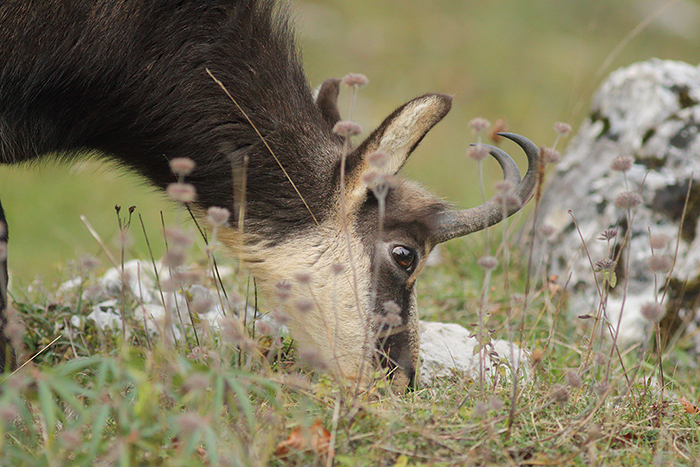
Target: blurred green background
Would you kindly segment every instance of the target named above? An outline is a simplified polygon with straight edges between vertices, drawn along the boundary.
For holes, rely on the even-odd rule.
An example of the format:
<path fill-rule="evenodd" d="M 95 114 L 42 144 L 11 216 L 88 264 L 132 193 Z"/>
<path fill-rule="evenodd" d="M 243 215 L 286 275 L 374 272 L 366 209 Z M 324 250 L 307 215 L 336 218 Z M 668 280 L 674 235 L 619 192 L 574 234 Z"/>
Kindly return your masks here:
<path fill-rule="evenodd" d="M 576 128 L 587 115 L 590 99 L 597 86 L 613 69 L 653 57 L 685 61 L 696 65 L 700 60 L 700 5 L 695 1 L 618 0 L 431 0 L 301 0 L 292 2 L 308 77 L 314 88 L 326 78 L 356 71 L 367 75 L 371 83 L 361 90 L 353 116 L 368 134 L 393 109 L 411 98 L 431 91 L 454 95 L 453 110 L 428 136 L 409 161 L 404 174 L 423 183 L 436 193 L 464 207 L 479 202 L 474 163 L 464 157 L 471 135 L 466 123 L 477 115 L 492 121 L 504 118 L 508 129 L 528 136 L 539 145 L 551 145 L 555 136 L 551 126 L 557 121 L 566 121 Z M 0 167 L 0 197 L 7 213 L 11 231 L 10 258 L 15 283 L 26 284 L 38 276 L 49 282 L 59 279 L 60 266 L 84 253 L 99 254 L 100 248 L 79 219 L 82 213 L 108 241 L 116 237 L 117 225 L 113 205 L 138 206 L 153 242 L 159 245 L 160 209 L 171 219 L 184 219 L 158 193 L 133 176 L 93 160 L 72 165 L 45 163 L 19 167 Z M 139 224 L 134 232 L 133 255 L 147 256 Z M 524 159 L 506 142 L 504 146 L 522 166 Z M 341 94 L 341 106 L 347 116 L 349 93 Z M 494 166 L 489 168 L 490 177 L 499 176 Z"/>

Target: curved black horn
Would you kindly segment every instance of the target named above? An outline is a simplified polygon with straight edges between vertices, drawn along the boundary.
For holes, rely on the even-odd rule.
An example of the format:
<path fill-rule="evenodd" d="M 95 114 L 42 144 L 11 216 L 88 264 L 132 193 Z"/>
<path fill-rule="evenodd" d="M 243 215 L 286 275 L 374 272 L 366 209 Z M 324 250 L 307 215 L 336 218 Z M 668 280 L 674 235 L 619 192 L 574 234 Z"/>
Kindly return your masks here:
<path fill-rule="evenodd" d="M 436 244 L 455 238 L 467 235 L 498 223 L 503 219 L 503 203 L 493 198 L 481 205 L 470 209 L 443 212 L 438 218 L 432 241 Z M 499 148 L 488 146 L 490 154 L 499 162 L 504 173 L 504 180 L 512 183 L 515 188 L 512 193 L 523 202 L 516 206 L 508 206 L 507 211 L 507 217 L 518 211 L 533 195 L 537 184 L 539 160 L 539 149 L 531 141 L 524 137 L 513 133 L 499 133 L 497 134 L 515 142 L 523 149 L 528 159 L 528 170 L 521 182 L 518 167 L 509 155 Z"/>

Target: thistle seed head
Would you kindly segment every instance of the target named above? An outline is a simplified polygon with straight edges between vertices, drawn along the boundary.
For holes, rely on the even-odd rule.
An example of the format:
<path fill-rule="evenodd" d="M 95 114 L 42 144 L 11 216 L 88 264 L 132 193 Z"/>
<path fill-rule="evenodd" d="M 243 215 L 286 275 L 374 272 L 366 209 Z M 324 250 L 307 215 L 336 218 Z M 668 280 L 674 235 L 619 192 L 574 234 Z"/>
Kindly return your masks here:
<path fill-rule="evenodd" d="M 652 255 L 647 260 L 649 267 L 654 274 L 658 273 L 663 274 L 668 273 L 671 269 L 673 264 L 672 259 L 669 255 Z"/>
<path fill-rule="evenodd" d="M 369 155 L 368 160 L 369 166 L 377 169 L 381 169 L 387 165 L 389 161 L 389 157 L 386 153 L 380 152 L 376 152 Z"/>
<path fill-rule="evenodd" d="M 100 263 L 99 259 L 93 256 L 88 254 L 84 254 L 79 258 L 78 263 L 80 268 L 86 271 L 91 271 L 96 270 Z M 0 246 L 1 249 L 1 243 Z"/>
<path fill-rule="evenodd" d="M 299 357 L 302 362 L 310 367 L 315 369 L 319 371 L 325 371 L 328 365 L 325 361 L 321 356 L 317 350 L 308 348 L 302 348 L 298 351 L 299 353 Z"/>
<path fill-rule="evenodd" d="M 660 321 L 666 314 L 666 308 L 661 304 L 654 302 L 648 302 L 641 306 L 640 312 L 643 318 L 653 323 Z"/>
<path fill-rule="evenodd" d="M 174 174 L 180 177 L 184 177 L 188 175 L 193 171 L 195 167 L 195 163 L 192 159 L 183 157 L 177 157 L 170 160 L 169 164 L 171 169 Z"/>
<path fill-rule="evenodd" d="M 479 257 L 478 264 L 483 270 L 489 271 L 495 269 L 498 265 L 498 260 L 493 256 L 484 256 L 480 258 Z"/>
<path fill-rule="evenodd" d="M 354 86 L 358 88 L 363 87 L 368 84 L 368 78 L 364 74 L 356 73 L 349 73 L 342 78 L 343 84 L 350 87 Z"/>
<path fill-rule="evenodd" d="M 225 208 L 212 206 L 207 209 L 207 221 L 213 226 L 218 227 L 226 225 L 229 219 L 230 215 L 230 211 Z"/>
<path fill-rule="evenodd" d="M 190 203 L 195 201 L 196 197 L 196 191 L 194 186 L 190 184 L 177 182 L 169 184 L 166 189 L 166 193 L 171 200 L 184 203 Z"/>
<path fill-rule="evenodd" d="M 354 122 L 345 120 L 347 121 L 340 121 L 335 124 L 333 128 L 333 133 L 343 137 L 347 138 L 358 135 L 363 132 L 360 125 Z"/>
<path fill-rule="evenodd" d="M 383 303 L 383 308 L 386 314 L 389 315 L 389 314 L 400 315 L 401 311 L 401 309 L 398 304 L 394 301 L 390 300 Z"/>
<path fill-rule="evenodd" d="M 165 266 L 169 268 L 176 268 L 184 264 L 186 258 L 185 251 L 181 248 L 173 247 L 168 250 L 162 261 Z"/>
<path fill-rule="evenodd" d="M 281 302 L 285 302 L 290 299 L 291 295 L 291 284 L 286 281 L 280 281 L 275 286 L 275 292 L 278 298 Z"/>
<path fill-rule="evenodd" d="M 489 151 L 487 147 L 481 144 L 476 144 L 478 145 L 471 146 L 467 154 L 468 157 L 478 162 L 486 159 L 489 155 Z"/>
<path fill-rule="evenodd" d="M 641 195 L 638 193 L 630 191 L 626 191 L 619 194 L 616 198 L 614 202 L 616 206 L 620 209 L 625 210 L 631 210 L 637 207 L 643 201 Z"/>
<path fill-rule="evenodd" d="M 541 156 L 545 163 L 548 164 L 554 165 L 558 164 L 561 160 L 562 156 L 558 151 L 553 148 L 548 147 L 544 147 L 540 149 Z"/>
<path fill-rule="evenodd" d="M 631 155 L 625 155 L 623 156 L 619 156 L 614 159 L 609 167 L 614 171 L 623 172 L 630 170 L 635 160 Z"/>
<path fill-rule="evenodd" d="M 598 239 L 603 241 L 607 241 L 612 239 L 616 237 L 617 235 L 617 231 L 613 229 L 609 229 L 605 231 L 604 231 Z"/>
<path fill-rule="evenodd" d="M 310 273 L 303 271 L 299 271 L 295 273 L 294 274 L 294 279 L 299 283 L 303 285 L 308 285 L 312 282 L 312 277 Z"/>
<path fill-rule="evenodd" d="M 469 125 L 473 133 L 477 134 L 482 132 L 489 128 L 491 124 L 488 120 L 478 117 L 470 120 Z"/>
<path fill-rule="evenodd" d="M 650 236 L 650 245 L 653 250 L 662 250 L 666 248 L 669 242 L 669 237 L 663 234 L 655 234 Z"/>
<path fill-rule="evenodd" d="M 312 300 L 303 298 L 301 299 L 295 300 L 294 305 L 294 306 L 297 310 L 303 314 L 306 314 L 312 311 L 314 307 L 314 303 Z"/>
<path fill-rule="evenodd" d="M 547 239 L 551 239 L 556 233 L 556 228 L 549 224 L 545 224 L 541 226 L 540 226 L 538 230 L 543 237 Z"/>
<path fill-rule="evenodd" d="M 567 371 L 565 376 L 568 385 L 575 389 L 577 389 L 581 388 L 583 383 L 582 380 L 581 376 L 576 372 L 572 370 L 568 370 L 570 371 Z"/>
<path fill-rule="evenodd" d="M 178 246 L 184 248 L 188 248 L 192 245 L 193 241 L 190 235 L 189 235 L 181 229 L 177 227 L 170 227 L 166 228 L 164 233 L 167 240 L 173 244 L 174 246 Z"/>
<path fill-rule="evenodd" d="M 570 132 L 572 128 L 569 124 L 562 122 L 556 122 L 554 125 L 554 131 L 560 136 L 565 136 Z"/>
<path fill-rule="evenodd" d="M 549 395 L 550 399 L 554 402 L 560 405 L 563 405 L 567 403 L 569 399 L 569 391 L 567 387 L 560 385 L 554 385 L 551 389 Z"/>
<path fill-rule="evenodd" d="M 611 271 L 615 269 L 616 263 L 615 261 L 609 258 L 605 258 L 607 259 L 600 260 L 595 262 L 595 272 Z"/>
<path fill-rule="evenodd" d="M 514 186 L 510 181 L 504 180 L 503 180 L 496 182 L 494 185 L 495 190 L 499 193 L 507 193 L 513 190 Z"/>

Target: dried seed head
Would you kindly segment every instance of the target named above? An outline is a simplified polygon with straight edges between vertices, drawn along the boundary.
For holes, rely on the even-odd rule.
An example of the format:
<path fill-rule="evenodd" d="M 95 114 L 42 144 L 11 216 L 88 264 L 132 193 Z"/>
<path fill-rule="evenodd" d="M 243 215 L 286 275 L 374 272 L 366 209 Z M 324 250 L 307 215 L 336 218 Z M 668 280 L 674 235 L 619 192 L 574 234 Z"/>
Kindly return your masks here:
<path fill-rule="evenodd" d="M 647 260 L 649 267 L 654 274 L 658 273 L 663 274 L 668 273 L 671 269 L 673 264 L 672 259 L 669 255 L 652 255 Z"/>
<path fill-rule="evenodd" d="M 513 190 L 514 186 L 512 182 L 506 180 L 497 181 L 494 185 L 495 190 L 499 193 L 507 193 Z"/>
<path fill-rule="evenodd" d="M 478 264 L 483 270 L 489 271 L 495 269 L 498 265 L 498 260 L 493 256 L 484 256 L 480 258 L 479 257 Z"/>
<path fill-rule="evenodd" d="M 601 366 L 605 366 L 608 362 L 608 356 L 601 352 L 595 352 L 594 355 L 594 360 L 597 364 Z"/>
<path fill-rule="evenodd" d="M 401 326 L 402 322 L 400 315 L 391 313 L 392 314 L 380 315 L 375 318 L 375 322 L 380 325 L 382 324 L 391 328 Z"/>
<path fill-rule="evenodd" d="M 603 241 L 607 241 L 612 239 L 616 237 L 617 235 L 617 231 L 613 229 L 609 229 L 605 231 L 604 231 L 598 239 Z"/>
<path fill-rule="evenodd" d="M 573 388 L 577 389 L 581 388 L 583 383 L 582 380 L 581 376 L 576 372 L 572 370 L 568 370 L 570 371 L 567 371 L 565 376 L 566 378 L 567 384 Z"/>
<path fill-rule="evenodd" d="M 183 248 L 188 248 L 192 245 L 193 241 L 190 235 L 181 229 L 177 227 L 170 227 L 166 228 L 164 233 L 167 240 L 176 246 L 179 246 Z"/>
<path fill-rule="evenodd" d="M 384 167 L 388 164 L 389 160 L 389 156 L 385 153 L 381 152 L 376 152 L 371 154 L 368 158 L 368 162 L 369 166 L 375 168 L 380 169 Z"/>
<path fill-rule="evenodd" d="M 294 306 L 297 310 L 303 314 L 304 314 L 308 313 L 312 311 L 314 307 L 314 304 L 312 300 L 303 298 L 304 299 L 299 299 L 294 302 Z"/>
<path fill-rule="evenodd" d="M 661 304 L 654 302 L 648 302 L 641 306 L 640 312 L 643 318 L 649 321 L 654 323 L 659 321 L 665 316 L 666 312 L 666 308 Z"/>
<path fill-rule="evenodd" d="M 277 296 L 281 302 L 285 302 L 290 299 L 291 295 L 291 284 L 286 281 L 280 281 L 275 286 L 275 292 Z"/>
<path fill-rule="evenodd" d="M 470 147 L 467 156 L 472 159 L 478 162 L 486 159 L 489 155 L 489 150 L 486 146 L 479 144 Z"/>
<path fill-rule="evenodd" d="M 213 226 L 219 227 L 225 225 L 228 221 L 230 216 L 230 212 L 228 209 L 214 206 L 208 208 L 207 213 L 207 221 Z"/>
<path fill-rule="evenodd" d="M 608 392 L 610 388 L 609 384 L 604 383 L 600 383 L 602 384 L 599 384 L 594 387 L 594 391 L 599 398 L 601 398 L 605 396 Z"/>
<path fill-rule="evenodd" d="M 401 311 L 401 309 L 399 305 L 394 301 L 390 300 L 383 303 L 383 308 L 386 314 L 389 315 L 389 314 L 400 315 Z"/>
<path fill-rule="evenodd" d="M 538 230 L 543 237 L 547 239 L 551 239 L 555 234 L 556 232 L 556 228 L 549 224 L 545 224 L 541 226 L 540 226 Z"/>
<path fill-rule="evenodd" d="M 615 269 L 616 263 L 614 260 L 607 258 L 606 259 L 600 260 L 595 262 L 595 272 L 611 271 Z"/>
<path fill-rule="evenodd" d="M 290 318 L 287 314 L 281 311 L 276 311 L 271 314 L 272 319 L 279 325 L 284 326 L 289 322 Z"/>
<path fill-rule="evenodd" d="M 239 319 L 230 316 L 222 319 L 221 322 L 221 335 L 223 340 L 232 345 L 239 345 L 247 339 L 243 324 Z"/>
<path fill-rule="evenodd" d="M 203 314 L 209 312 L 213 308 L 214 304 L 213 300 L 211 298 L 201 295 L 199 295 L 192 299 L 190 303 L 190 309 L 193 313 L 198 314 Z"/>
<path fill-rule="evenodd" d="M 667 246 L 669 241 L 669 237 L 663 234 L 655 234 L 650 236 L 650 245 L 652 249 L 657 250 L 664 250 Z"/>
<path fill-rule="evenodd" d="M 316 349 L 306 348 L 302 348 L 298 350 L 300 360 L 306 365 L 319 371 L 325 371 L 328 365 Z"/>
<path fill-rule="evenodd" d="M 642 198 L 640 194 L 635 192 L 630 191 L 626 191 L 619 194 L 616 198 L 614 202 L 616 206 L 620 209 L 627 210 L 631 210 L 635 208 L 642 203 Z"/>
<path fill-rule="evenodd" d="M 185 251 L 181 248 L 179 248 L 174 246 L 168 250 L 162 261 L 165 266 L 169 268 L 176 268 L 184 264 L 186 257 Z"/>
<path fill-rule="evenodd" d="M 190 184 L 177 182 L 169 184 L 166 189 L 166 193 L 171 200 L 186 203 L 194 202 L 196 198 L 196 191 L 194 186 Z"/>
<path fill-rule="evenodd" d="M 488 120 L 479 117 L 472 119 L 469 123 L 470 128 L 471 128 L 473 133 L 476 134 L 480 133 L 489 128 L 491 124 Z"/>
<path fill-rule="evenodd" d="M 554 125 L 554 131 L 560 136 L 565 136 L 570 132 L 572 128 L 569 124 L 562 122 L 556 122 Z"/>
<path fill-rule="evenodd" d="M 96 270 L 100 263 L 99 259 L 93 256 L 88 254 L 84 254 L 78 259 L 78 264 L 80 268 L 86 271 L 91 271 Z"/>
<path fill-rule="evenodd" d="M 557 165 L 561 160 L 562 156 L 558 151 L 553 148 L 548 147 L 544 147 L 540 149 L 540 153 L 542 158 L 546 164 Z"/>
<path fill-rule="evenodd" d="M 343 84 L 350 87 L 354 86 L 358 88 L 363 87 L 368 84 L 368 79 L 365 75 L 358 73 L 350 73 L 346 75 L 342 78 Z"/>
<path fill-rule="evenodd" d="M 495 143 L 499 143 L 503 138 L 498 133 L 507 131 L 507 126 L 505 120 L 500 117 L 494 124 L 489 133 L 489 138 Z"/>
<path fill-rule="evenodd" d="M 183 157 L 178 157 L 170 160 L 169 164 L 172 171 L 176 175 L 183 177 L 189 175 L 193 171 L 195 167 L 195 163 L 192 159 Z"/>
<path fill-rule="evenodd" d="M 631 169 L 631 168 L 634 163 L 635 159 L 630 155 L 626 155 L 622 156 L 619 156 L 614 159 L 609 167 L 614 171 L 625 172 Z"/>
<path fill-rule="evenodd" d="M 567 387 L 560 385 L 553 385 L 549 393 L 549 398 L 554 402 L 558 404 L 562 405 L 567 403 L 569 399 L 569 391 Z"/>
<path fill-rule="evenodd" d="M 390 189 L 396 187 L 397 183 L 398 185 L 397 179 L 395 176 L 388 174 L 379 174 L 370 185 L 372 191 L 374 195 L 377 199 L 382 199 L 386 197 Z"/>
<path fill-rule="evenodd" d="M 347 138 L 358 135 L 362 132 L 360 125 L 354 122 L 350 121 L 339 121 L 334 125 L 333 132 L 334 133 L 340 136 Z"/>
<path fill-rule="evenodd" d="M 311 283 L 312 277 L 310 273 L 303 271 L 299 271 L 295 273 L 294 274 L 294 279 L 298 282 L 303 285 L 308 285 Z"/>
<path fill-rule="evenodd" d="M 503 207 L 507 210 L 520 207 L 522 205 L 522 201 L 520 197 L 516 194 L 512 192 L 507 192 L 497 191 L 493 198 L 494 201 Z"/>
<path fill-rule="evenodd" d="M 363 183 L 370 187 L 374 185 L 376 181 L 379 176 L 379 173 L 373 170 L 372 170 L 363 174 L 362 179 Z"/>

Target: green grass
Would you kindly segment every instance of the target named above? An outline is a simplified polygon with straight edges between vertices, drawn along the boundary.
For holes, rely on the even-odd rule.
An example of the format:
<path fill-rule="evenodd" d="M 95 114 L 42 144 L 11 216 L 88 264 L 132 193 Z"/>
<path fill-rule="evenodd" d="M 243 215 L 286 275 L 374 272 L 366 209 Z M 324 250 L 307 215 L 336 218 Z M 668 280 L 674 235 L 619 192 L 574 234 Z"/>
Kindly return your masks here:
<path fill-rule="evenodd" d="M 407 394 L 395 394 L 381 378 L 369 392 L 359 393 L 299 364 L 289 341 L 279 343 L 257 336 L 254 345 L 243 345 L 226 333 L 200 330 L 198 345 L 188 324 L 181 328 L 189 337 L 177 345 L 156 337 L 147 338 L 133 297 L 113 296 L 126 302 L 128 338 L 124 339 L 120 329 L 100 331 L 88 322 L 77 327 L 70 324 L 72 316 L 85 316 L 95 304 L 80 294 L 94 282 L 96 272 L 83 272 L 82 286 L 72 291 L 32 288 L 15 307 L 27 328 L 21 361 L 41 351 L 28 367 L 0 382 L 0 464 L 33 466 L 74 465 L 234 465 L 329 465 L 324 449 L 291 450 L 283 457 L 276 455 L 280 445 L 298 433 L 310 435 L 323 427 L 332 438 L 335 466 L 576 465 L 696 465 L 700 454 L 700 413 L 686 413 L 679 399 L 699 400 L 700 376 L 687 361 L 688 336 L 663 353 L 666 387 L 660 392 L 656 354 L 623 349 L 621 358 L 612 358 L 608 380 L 605 360 L 587 353 L 593 320 L 575 319 L 562 311 L 561 290 L 534 280 L 527 309 L 508 300 L 511 294 L 525 294 L 527 253 L 512 246 L 507 285 L 502 263 L 494 272 L 486 308 L 490 314 L 486 327 L 492 337 L 517 340 L 532 352 L 527 366 L 529 377 L 520 377 L 515 400 L 508 379 L 480 388 L 478 379 L 458 374 Z M 442 264 L 427 269 L 421 277 L 419 307 L 425 319 L 455 321 L 475 330 L 484 274 L 474 260 L 484 254 L 482 235 L 445 244 Z M 225 281 L 227 292 L 245 295 L 247 276 L 234 274 Z M 611 342 L 593 341 L 605 356 Z M 498 229 L 492 229 L 492 243 L 498 243 Z M 262 314 L 272 308 L 261 300 Z M 580 376 L 580 383 L 570 378 L 572 372 Z"/>

